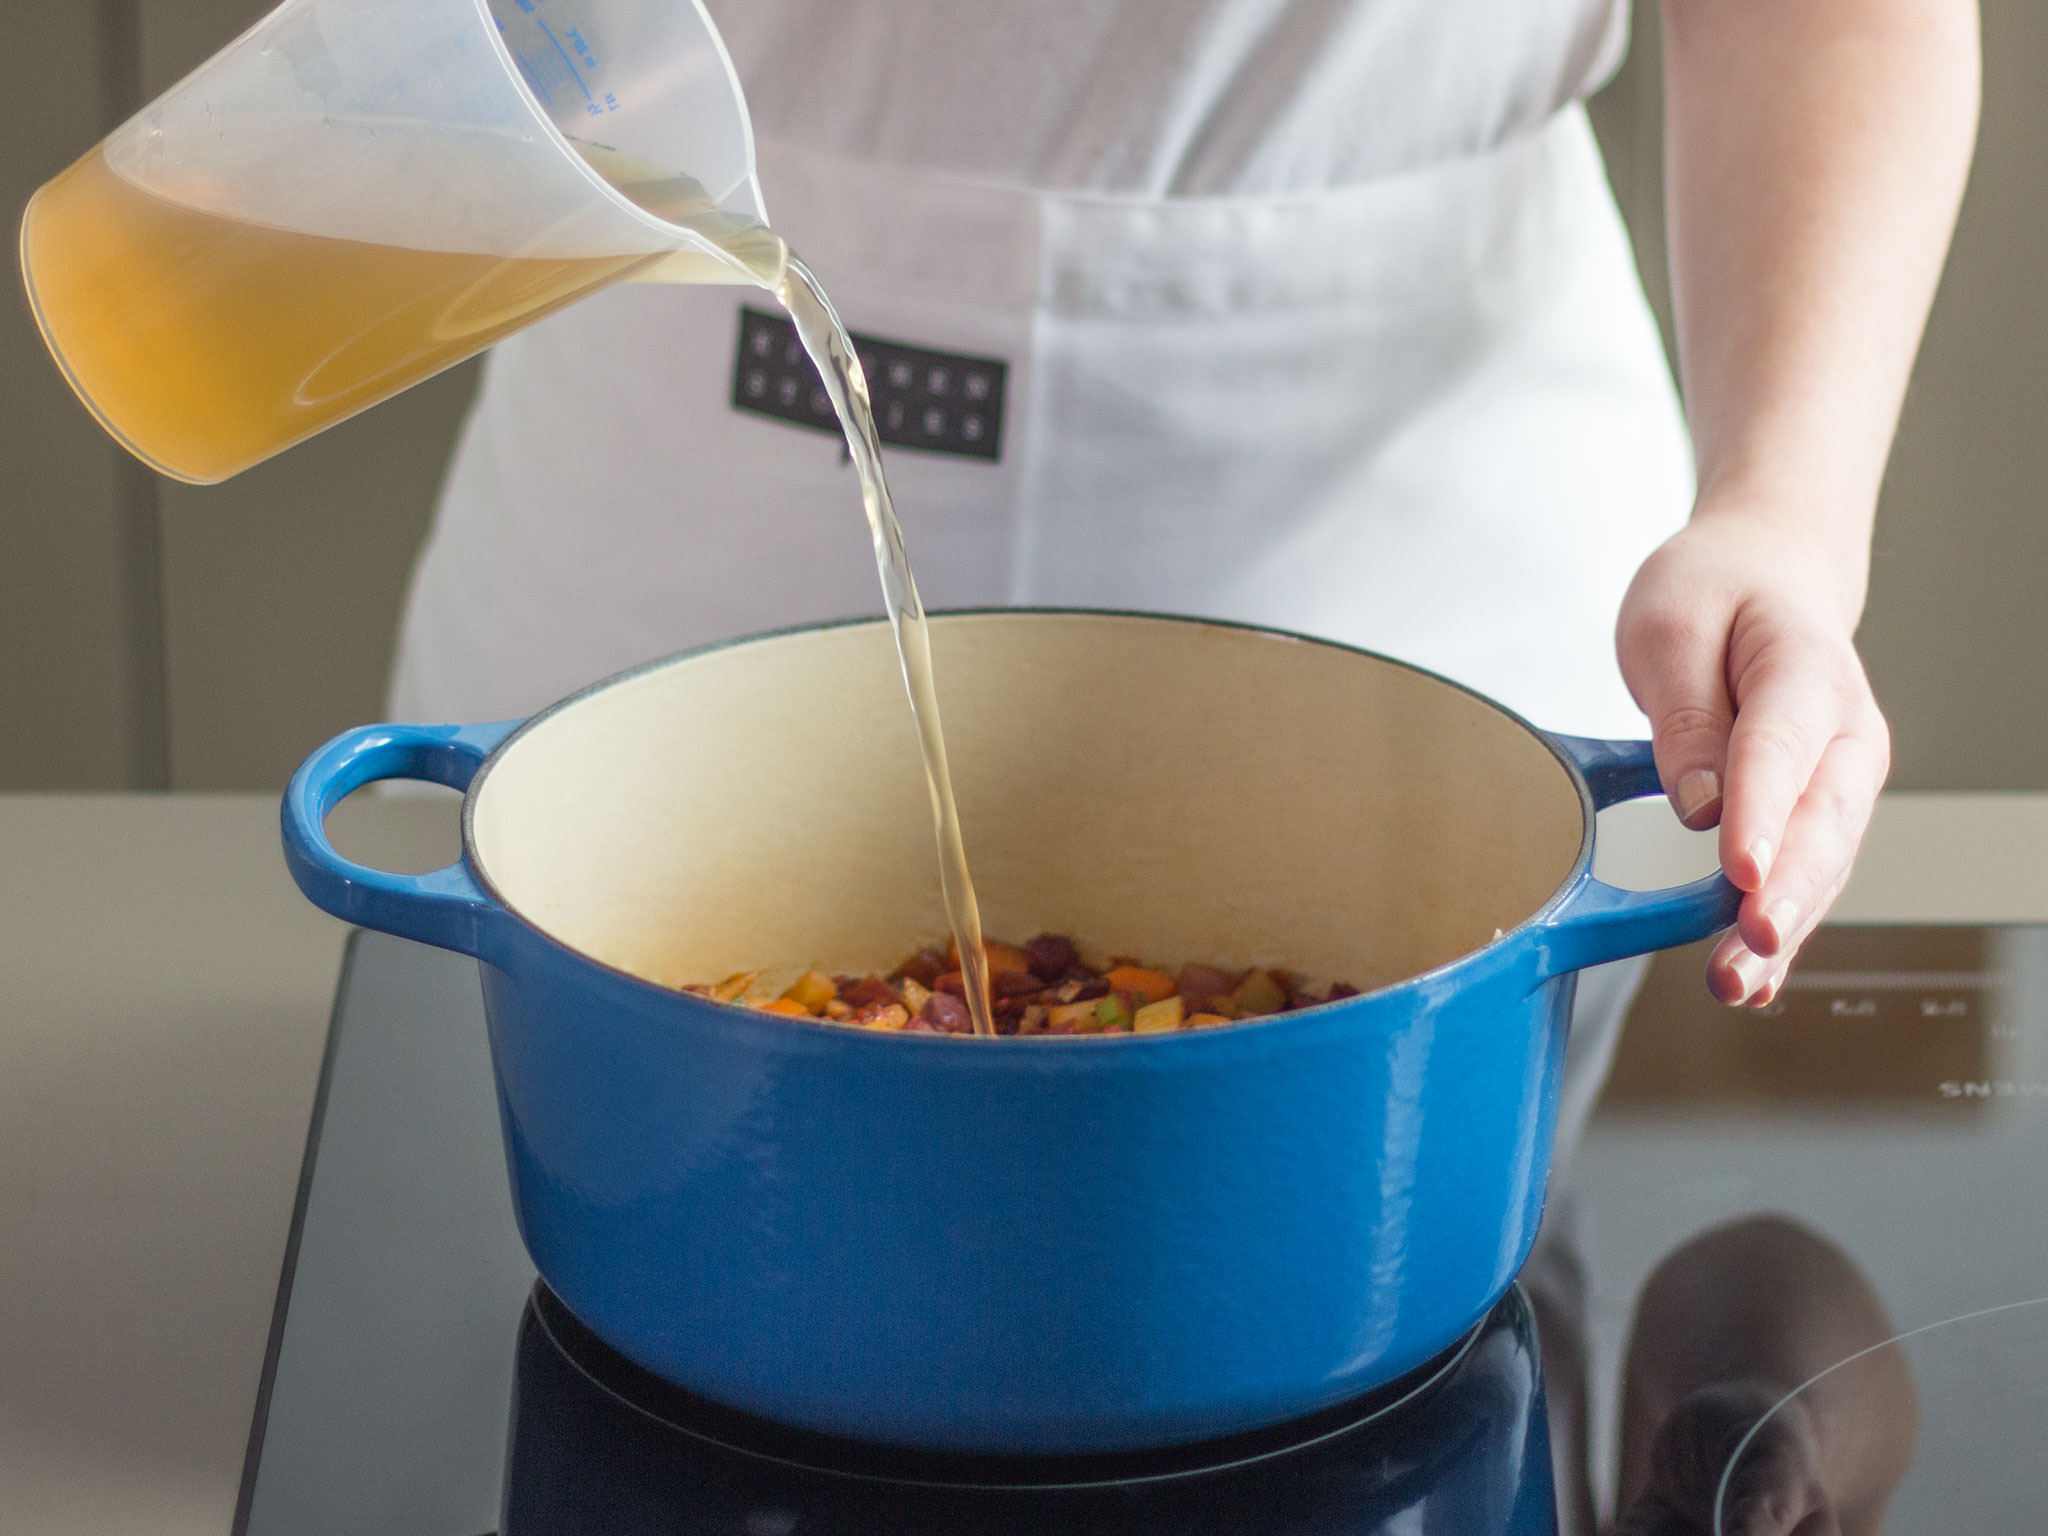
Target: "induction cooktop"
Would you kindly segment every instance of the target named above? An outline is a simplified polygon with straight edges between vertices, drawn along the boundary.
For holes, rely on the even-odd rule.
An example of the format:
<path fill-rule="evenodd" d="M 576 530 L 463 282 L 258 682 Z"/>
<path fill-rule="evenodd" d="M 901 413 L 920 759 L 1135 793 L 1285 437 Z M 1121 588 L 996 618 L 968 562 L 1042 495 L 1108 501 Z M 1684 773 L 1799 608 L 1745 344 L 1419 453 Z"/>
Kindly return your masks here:
<path fill-rule="evenodd" d="M 1098 1458 L 933 1458 L 766 1425 L 657 1380 L 608 1348 L 540 1283 L 518 1240 L 506 1184 L 475 962 L 383 935 L 352 935 L 330 1032 L 236 1514 L 236 1536 L 484 1536 L 725 1532 L 777 1536 L 978 1531 L 1455 1532 L 1531 1536 L 1554 1530 L 1542 1357 L 1528 1304 L 1518 1290 L 1449 1353 L 1379 1392 L 1294 1425 L 1169 1452 Z M 1823 929 L 1770 1015 L 1726 1014 L 1703 996 L 1695 952 L 1663 956 L 1636 1004 L 1608 1098 L 1573 1172 L 1594 1313 L 1588 1357 L 1550 1364 L 1598 1382 L 1618 1378 L 1620 1330 L 1660 1255 L 1716 1224 L 1765 1212 L 1805 1223 L 1869 1282 L 1904 1341 L 1881 1345 L 1918 1388 L 1920 1431 L 1890 1529 L 2036 1530 L 2048 1501 L 2048 1459 L 2036 1455 L 2047 1415 L 2048 1241 L 2048 1020 L 2048 928 L 1839 928 Z M 1739 1494 L 1802 1411 L 1797 1400 L 1892 1378 L 1865 1363 L 1746 1409 L 1715 1451 Z M 1612 1438 L 1613 1401 L 1592 1416 L 1592 1438 Z M 1966 1505 L 1972 1520 L 1924 1519 Z"/>

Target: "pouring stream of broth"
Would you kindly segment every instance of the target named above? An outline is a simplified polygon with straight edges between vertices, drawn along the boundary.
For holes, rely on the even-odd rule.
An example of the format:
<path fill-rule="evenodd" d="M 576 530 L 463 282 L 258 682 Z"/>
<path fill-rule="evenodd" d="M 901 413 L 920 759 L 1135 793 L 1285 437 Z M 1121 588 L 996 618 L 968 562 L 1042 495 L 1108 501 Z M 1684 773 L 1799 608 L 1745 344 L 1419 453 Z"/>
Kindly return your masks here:
<path fill-rule="evenodd" d="M 935 825 L 942 896 L 960 959 L 967 1003 L 976 1035 L 994 1035 L 988 967 L 977 901 L 966 858 L 933 679 L 928 623 L 915 585 L 901 529 L 884 474 L 868 384 L 852 341 L 815 276 L 778 235 L 757 222 L 716 211 L 699 184 L 595 145 L 572 141 L 590 164 L 625 195 L 659 217 L 699 233 L 728 253 L 787 310 L 837 414 L 859 482 L 882 588 L 921 749 Z M 703 278 L 716 259 L 686 252 L 656 259 L 638 275 L 644 280 Z"/>

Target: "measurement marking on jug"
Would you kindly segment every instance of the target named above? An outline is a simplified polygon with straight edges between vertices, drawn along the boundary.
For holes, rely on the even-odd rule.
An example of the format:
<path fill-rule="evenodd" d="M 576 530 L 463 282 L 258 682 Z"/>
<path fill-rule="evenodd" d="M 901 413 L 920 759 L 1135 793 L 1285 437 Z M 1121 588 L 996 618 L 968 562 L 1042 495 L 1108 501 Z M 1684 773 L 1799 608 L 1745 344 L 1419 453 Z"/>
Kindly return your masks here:
<path fill-rule="evenodd" d="M 592 93 L 568 52 L 545 21 L 536 14 L 535 19 L 536 23 L 560 55 L 565 66 L 587 101 L 593 101 Z"/>

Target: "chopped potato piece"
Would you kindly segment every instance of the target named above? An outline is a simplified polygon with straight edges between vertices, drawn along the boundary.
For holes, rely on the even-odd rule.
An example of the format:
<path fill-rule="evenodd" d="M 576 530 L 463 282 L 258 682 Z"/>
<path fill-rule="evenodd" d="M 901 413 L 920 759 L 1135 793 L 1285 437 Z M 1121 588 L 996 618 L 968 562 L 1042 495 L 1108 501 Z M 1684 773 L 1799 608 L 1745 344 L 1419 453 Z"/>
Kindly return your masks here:
<path fill-rule="evenodd" d="M 837 995 L 837 985 L 831 977 L 815 969 L 807 971 L 782 994 L 782 998 L 799 1004 L 810 1014 L 822 1014 L 827 1006 Z"/>
<path fill-rule="evenodd" d="M 1184 1002 L 1176 994 L 1141 1007 L 1134 1016 L 1132 1026 L 1135 1033 L 1143 1034 L 1174 1031 L 1180 1028 L 1184 1020 Z"/>
<path fill-rule="evenodd" d="M 1047 1030 L 1053 1033 L 1086 1033 L 1099 1032 L 1100 1026 L 1096 1014 L 1097 999 L 1052 1006 L 1048 1011 Z"/>

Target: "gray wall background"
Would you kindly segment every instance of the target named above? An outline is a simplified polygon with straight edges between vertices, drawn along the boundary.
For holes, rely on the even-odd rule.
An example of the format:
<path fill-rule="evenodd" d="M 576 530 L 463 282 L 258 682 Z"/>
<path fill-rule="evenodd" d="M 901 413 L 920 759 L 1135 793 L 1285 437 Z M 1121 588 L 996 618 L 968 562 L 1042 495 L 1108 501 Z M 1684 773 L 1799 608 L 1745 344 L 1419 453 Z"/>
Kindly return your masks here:
<path fill-rule="evenodd" d="M 377 717 L 398 606 L 445 458 L 476 380 L 473 364 L 447 374 L 218 488 L 164 482 L 130 460 L 86 417 L 45 357 L 17 285 L 0 302 L 0 789 L 276 789 L 304 753 L 340 728 Z M 2037 174 L 2048 129 L 2048 11 L 2031 0 L 1985 0 L 1986 107 L 1977 165 L 1885 488 L 1863 647 L 1897 736 L 1895 787 L 1918 789 L 2048 790 L 2048 710 L 2043 707 L 2048 611 L 2037 592 L 2048 569 L 2048 299 L 2039 282 L 2048 227 L 2048 179 Z M 259 0 L 15 0 L 0 81 L 0 206 L 12 222 L 34 188 L 265 9 Z M 1660 100 L 1654 4 L 1637 6 L 1638 42 L 1626 68 L 1595 103 L 1595 116 L 1655 305 L 1669 315 L 1662 265 Z"/>

